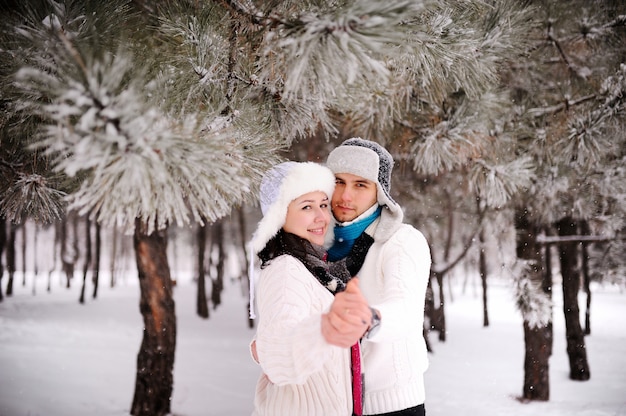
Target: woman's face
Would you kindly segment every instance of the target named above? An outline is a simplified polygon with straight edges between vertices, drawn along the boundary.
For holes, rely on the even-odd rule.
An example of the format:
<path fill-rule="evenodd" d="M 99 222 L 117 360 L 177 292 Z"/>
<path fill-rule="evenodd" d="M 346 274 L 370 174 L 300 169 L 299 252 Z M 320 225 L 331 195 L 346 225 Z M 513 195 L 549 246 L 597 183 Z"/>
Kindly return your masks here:
<path fill-rule="evenodd" d="M 302 195 L 294 200 L 289 204 L 285 223 L 283 227 L 284 231 L 294 234 L 305 239 L 314 244 L 323 245 L 325 236 L 330 220 L 329 199 L 325 193 L 320 191 L 316 191 Z"/>

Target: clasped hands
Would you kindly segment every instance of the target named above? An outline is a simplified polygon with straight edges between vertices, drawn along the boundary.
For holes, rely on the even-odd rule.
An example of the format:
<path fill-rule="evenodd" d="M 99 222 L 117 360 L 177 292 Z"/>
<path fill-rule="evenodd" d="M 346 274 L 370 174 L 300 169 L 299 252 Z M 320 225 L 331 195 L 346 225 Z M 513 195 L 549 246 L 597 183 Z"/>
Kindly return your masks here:
<path fill-rule="evenodd" d="M 327 342 L 333 345 L 346 348 L 351 346 L 357 342 L 362 337 L 369 327 L 372 319 L 372 313 L 358 285 L 358 278 L 352 278 L 347 285 L 345 291 L 336 294 L 334 300 L 328 313 L 322 315 L 322 334 Z"/>

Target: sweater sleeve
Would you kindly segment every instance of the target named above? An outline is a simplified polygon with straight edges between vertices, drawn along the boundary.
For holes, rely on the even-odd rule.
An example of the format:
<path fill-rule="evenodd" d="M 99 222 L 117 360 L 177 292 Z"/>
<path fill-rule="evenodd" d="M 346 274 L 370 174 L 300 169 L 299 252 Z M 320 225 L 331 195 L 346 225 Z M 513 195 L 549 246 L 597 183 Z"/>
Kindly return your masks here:
<path fill-rule="evenodd" d="M 377 300 L 372 306 L 381 312 L 382 322 L 379 330 L 367 341 L 375 342 L 389 342 L 412 335 L 421 336 L 424 317 L 424 307 L 426 291 L 430 272 L 431 260 L 430 250 L 426 240 L 422 233 L 411 226 L 404 224 L 385 245 L 381 253 L 379 270 L 382 275 L 377 276 L 379 286 Z M 417 331 L 407 331 L 413 327 Z"/>
<path fill-rule="evenodd" d="M 322 369 L 325 362 L 330 357 L 333 348 L 338 348 L 327 343 L 321 334 L 321 315 L 328 310 L 334 296 L 320 285 L 317 281 L 302 264 L 291 256 L 282 256 L 273 260 L 271 264 L 263 270 L 258 284 L 257 303 L 260 318 L 256 338 L 259 361 L 264 372 L 273 383 L 278 385 L 293 384 L 303 384 L 310 375 Z"/>

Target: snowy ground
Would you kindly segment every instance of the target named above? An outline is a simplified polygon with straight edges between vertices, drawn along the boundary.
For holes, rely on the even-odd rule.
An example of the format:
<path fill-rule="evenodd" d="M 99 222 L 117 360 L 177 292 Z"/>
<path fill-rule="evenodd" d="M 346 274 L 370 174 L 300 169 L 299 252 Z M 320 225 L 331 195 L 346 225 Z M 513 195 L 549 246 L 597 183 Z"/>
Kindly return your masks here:
<path fill-rule="evenodd" d="M 623 322 L 626 311 L 626 294 L 610 287 L 593 287 L 592 334 L 586 338 L 591 377 L 586 383 L 568 380 L 568 362 L 565 350 L 564 325 L 558 293 L 556 297 L 554 353 L 550 362 L 551 398 L 549 402 L 523 404 L 515 399 L 522 393 L 523 373 L 523 336 L 521 318 L 514 308 L 510 292 L 504 283 L 492 282 L 489 305 L 491 326 L 482 328 L 482 311 L 478 289 L 470 285 L 464 294 L 460 285 L 455 286 L 447 307 L 448 339 L 444 344 L 432 337 L 434 352 L 426 379 L 427 393 L 426 409 L 429 416 L 453 416 L 474 415 L 609 416 L 626 415 L 626 326 Z M 119 416 L 128 414 L 134 389 L 136 355 L 141 341 L 142 323 L 138 308 L 138 286 L 133 278 L 113 289 L 102 287 L 97 301 L 89 299 L 83 306 L 78 303 L 79 281 L 69 291 L 55 284 L 51 293 L 45 292 L 45 280 L 41 277 L 35 286 L 37 295 L 32 295 L 33 283 L 15 285 L 16 294 L 0 303 L 0 416 Z M 245 301 L 237 284 L 226 284 L 223 303 L 206 321 L 195 316 L 195 289 L 191 280 L 180 280 L 175 292 L 178 321 L 178 338 L 172 411 L 175 416 L 234 416 L 250 414 L 258 370 L 248 355 L 247 344 L 253 333 L 247 326 Z"/>

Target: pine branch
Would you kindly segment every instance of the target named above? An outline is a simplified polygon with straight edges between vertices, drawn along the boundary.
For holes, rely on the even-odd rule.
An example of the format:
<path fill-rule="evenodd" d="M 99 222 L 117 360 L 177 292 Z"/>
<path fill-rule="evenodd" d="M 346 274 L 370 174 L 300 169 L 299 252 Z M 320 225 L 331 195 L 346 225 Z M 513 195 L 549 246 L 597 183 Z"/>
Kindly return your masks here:
<path fill-rule="evenodd" d="M 40 175 L 34 174 L 28 175 L 20 174 L 18 180 L 4 191 L 0 200 L 0 216 L 5 217 L 8 221 L 19 225 L 26 218 L 31 218 L 40 223 L 50 223 L 59 220 L 63 217 L 65 210 L 65 204 L 63 200 L 66 194 L 55 187 L 50 185 L 48 180 Z"/>
<path fill-rule="evenodd" d="M 607 236 L 599 235 L 580 235 L 558 236 L 552 236 L 538 235 L 535 241 L 539 244 L 550 244 L 570 242 L 602 242 L 613 241 L 626 240 L 626 235 Z"/>
<path fill-rule="evenodd" d="M 577 106 L 594 100 L 598 98 L 598 94 L 591 94 L 575 99 L 566 99 L 562 102 L 552 106 L 537 108 L 533 108 L 526 111 L 531 116 L 537 118 L 542 118 L 547 116 L 554 115 L 560 112 L 566 111 Z"/>

